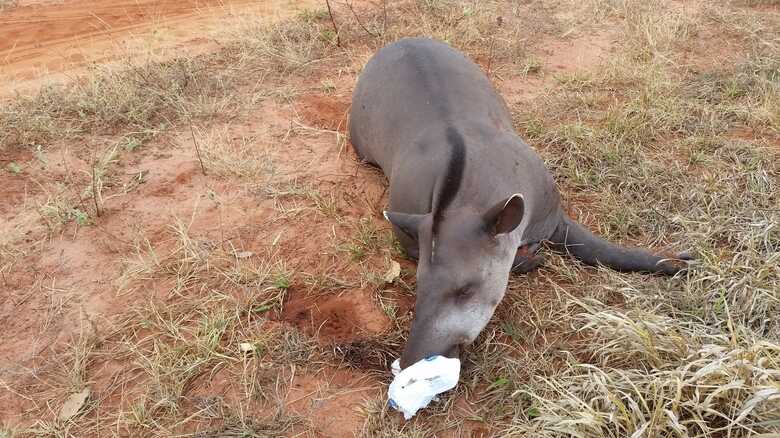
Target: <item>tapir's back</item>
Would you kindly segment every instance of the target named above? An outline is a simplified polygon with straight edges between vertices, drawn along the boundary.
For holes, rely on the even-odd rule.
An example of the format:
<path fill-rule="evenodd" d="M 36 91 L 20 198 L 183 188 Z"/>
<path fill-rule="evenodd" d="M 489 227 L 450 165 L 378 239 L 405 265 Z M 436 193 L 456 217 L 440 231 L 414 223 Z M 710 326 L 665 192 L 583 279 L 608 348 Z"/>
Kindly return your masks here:
<path fill-rule="evenodd" d="M 361 74 L 353 96 L 350 124 L 350 133 L 352 142 L 359 154 L 370 161 L 376 162 L 387 171 L 393 155 L 398 149 L 412 144 L 432 126 L 442 126 L 442 122 L 458 124 L 463 121 L 482 122 L 498 130 L 512 131 L 511 119 L 502 98 L 498 95 L 480 68 L 462 54 L 444 43 L 424 38 L 406 38 L 380 49 L 367 64 Z"/>

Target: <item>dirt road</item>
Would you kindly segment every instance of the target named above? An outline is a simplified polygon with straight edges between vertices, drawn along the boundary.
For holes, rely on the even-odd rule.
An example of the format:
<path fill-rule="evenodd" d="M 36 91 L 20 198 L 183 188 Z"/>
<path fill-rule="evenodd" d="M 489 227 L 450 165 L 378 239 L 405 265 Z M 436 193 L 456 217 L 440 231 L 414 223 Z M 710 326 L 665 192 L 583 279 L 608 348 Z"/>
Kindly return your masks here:
<path fill-rule="evenodd" d="M 176 48 L 178 54 L 183 50 L 196 53 L 209 47 L 208 33 L 220 25 L 224 26 L 224 18 L 228 15 L 242 15 L 264 20 L 277 19 L 292 15 L 303 8 L 317 5 L 315 0 L 127 0 L 109 2 L 94 0 L 70 0 L 60 1 L 34 0 L 21 2 L 0 10 L 0 96 L 32 90 L 47 80 L 62 80 L 73 76 L 88 63 L 109 61 L 121 58 L 130 53 L 156 53 L 164 49 Z"/>

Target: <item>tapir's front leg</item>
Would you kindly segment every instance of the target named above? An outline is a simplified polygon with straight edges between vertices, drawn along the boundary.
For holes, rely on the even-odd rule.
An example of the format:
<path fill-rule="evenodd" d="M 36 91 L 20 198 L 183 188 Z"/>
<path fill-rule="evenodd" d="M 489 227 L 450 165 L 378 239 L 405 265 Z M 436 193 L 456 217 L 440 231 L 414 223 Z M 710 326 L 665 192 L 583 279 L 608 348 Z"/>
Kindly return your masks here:
<path fill-rule="evenodd" d="M 418 230 L 419 224 L 424 215 L 393 213 L 385 211 L 383 214 L 386 219 L 391 222 L 393 233 L 408 257 L 414 260 L 419 260 L 419 243 Z"/>
<path fill-rule="evenodd" d="M 416 238 L 416 236 L 413 237 L 407 234 L 403 231 L 394 226 L 393 228 L 394 234 L 396 238 L 399 242 L 405 253 L 407 257 L 413 260 L 419 260 L 419 243 Z"/>
<path fill-rule="evenodd" d="M 584 227 L 564 214 L 560 223 L 551 239 L 555 247 L 560 250 L 571 254 L 585 263 L 592 265 L 604 265 L 619 271 L 630 272 L 634 271 L 657 272 L 672 275 L 687 267 L 686 261 L 691 257 L 684 253 L 674 257 L 661 257 L 643 249 L 618 246 L 596 236 Z"/>
<path fill-rule="evenodd" d="M 544 263 L 544 256 L 536 254 L 541 244 L 537 243 L 531 243 L 520 247 L 517 251 L 512 266 L 511 271 L 515 273 L 527 273 L 536 269 Z"/>

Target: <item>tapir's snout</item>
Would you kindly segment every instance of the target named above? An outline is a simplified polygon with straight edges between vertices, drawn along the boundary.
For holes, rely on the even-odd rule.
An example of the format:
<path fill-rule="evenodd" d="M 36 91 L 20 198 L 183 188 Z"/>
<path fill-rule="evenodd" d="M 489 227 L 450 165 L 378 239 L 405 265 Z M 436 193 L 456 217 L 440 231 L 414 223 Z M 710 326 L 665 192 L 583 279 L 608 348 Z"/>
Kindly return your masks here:
<path fill-rule="evenodd" d="M 460 358 L 461 348 L 466 341 L 465 337 L 457 336 L 452 333 L 444 333 L 434 328 L 435 319 L 422 322 L 417 320 L 413 321 L 412 328 L 408 339 L 400 360 L 400 365 L 402 369 L 407 367 L 419 361 L 431 356 L 440 355 L 451 358 Z"/>
<path fill-rule="evenodd" d="M 411 343 L 407 345 L 401 357 L 400 364 L 401 370 L 413 364 L 428 357 L 439 355 L 450 358 L 460 358 L 462 344 L 455 344 L 442 349 L 438 348 L 410 348 Z M 429 345 L 428 347 L 434 347 Z"/>

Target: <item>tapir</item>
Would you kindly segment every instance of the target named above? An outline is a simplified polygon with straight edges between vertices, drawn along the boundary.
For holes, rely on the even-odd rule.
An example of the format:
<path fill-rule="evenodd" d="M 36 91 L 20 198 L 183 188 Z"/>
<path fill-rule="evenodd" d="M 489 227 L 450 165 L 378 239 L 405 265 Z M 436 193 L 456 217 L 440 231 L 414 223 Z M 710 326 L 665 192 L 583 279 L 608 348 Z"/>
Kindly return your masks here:
<path fill-rule="evenodd" d="M 459 358 L 461 347 L 473 342 L 488 323 L 506 290 L 511 271 L 529 272 L 544 261 L 537 252 L 544 241 L 555 250 L 564 251 L 589 265 L 603 265 L 618 270 L 673 274 L 684 268 L 685 253 L 667 259 L 643 249 L 618 246 L 595 235 L 564 212 L 553 177 L 542 160 L 515 132 L 508 108 L 480 68 L 463 54 L 442 42 L 425 38 L 403 38 L 380 49 L 366 64 L 354 89 L 349 122 L 350 140 L 360 160 L 381 168 L 389 180 L 389 209 L 383 213 L 408 256 L 417 260 L 417 293 L 411 330 L 400 360 L 402 369 L 433 354 Z"/>

